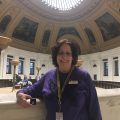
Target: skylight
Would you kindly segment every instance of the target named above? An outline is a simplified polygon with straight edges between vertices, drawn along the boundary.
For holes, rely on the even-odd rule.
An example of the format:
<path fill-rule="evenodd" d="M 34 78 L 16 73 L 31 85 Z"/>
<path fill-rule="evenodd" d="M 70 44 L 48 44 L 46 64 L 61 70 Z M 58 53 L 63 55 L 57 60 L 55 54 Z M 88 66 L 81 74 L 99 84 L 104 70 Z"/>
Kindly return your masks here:
<path fill-rule="evenodd" d="M 67 11 L 72 9 L 76 7 L 80 4 L 81 4 L 83 0 L 42 0 L 42 2 L 43 2 L 47 5 L 51 7 L 60 11 Z"/>

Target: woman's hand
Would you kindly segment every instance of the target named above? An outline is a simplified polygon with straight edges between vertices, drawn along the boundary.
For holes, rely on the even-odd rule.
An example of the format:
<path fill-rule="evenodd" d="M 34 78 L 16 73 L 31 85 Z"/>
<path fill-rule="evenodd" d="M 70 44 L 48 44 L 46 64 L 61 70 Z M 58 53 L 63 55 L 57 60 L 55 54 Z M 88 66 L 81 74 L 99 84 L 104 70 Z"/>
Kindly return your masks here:
<path fill-rule="evenodd" d="M 16 95 L 17 99 L 17 103 L 23 107 L 26 108 L 32 106 L 27 100 L 33 98 L 31 96 L 23 93 L 19 93 Z"/>

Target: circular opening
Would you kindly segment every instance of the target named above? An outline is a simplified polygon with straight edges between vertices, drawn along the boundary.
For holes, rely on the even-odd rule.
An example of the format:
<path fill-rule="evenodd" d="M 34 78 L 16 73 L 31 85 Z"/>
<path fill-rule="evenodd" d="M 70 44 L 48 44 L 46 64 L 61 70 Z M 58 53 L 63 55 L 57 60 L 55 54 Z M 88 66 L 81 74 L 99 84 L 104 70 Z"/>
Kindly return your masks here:
<path fill-rule="evenodd" d="M 76 7 L 84 1 L 82 0 L 42 0 L 42 2 L 50 7 L 60 11 L 67 11 L 72 9 Z"/>

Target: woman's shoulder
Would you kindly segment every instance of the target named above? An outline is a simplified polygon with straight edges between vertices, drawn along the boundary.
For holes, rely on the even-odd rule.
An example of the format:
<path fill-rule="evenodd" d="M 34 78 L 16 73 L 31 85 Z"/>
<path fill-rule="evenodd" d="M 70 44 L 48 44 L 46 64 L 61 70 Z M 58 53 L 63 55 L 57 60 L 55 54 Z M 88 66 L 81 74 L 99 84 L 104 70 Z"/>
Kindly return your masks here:
<path fill-rule="evenodd" d="M 77 74 L 85 76 L 89 74 L 88 71 L 82 68 L 80 68 L 76 67 L 75 70 L 75 71 Z"/>
<path fill-rule="evenodd" d="M 44 74 L 44 77 L 49 77 L 55 75 L 56 71 L 55 67 L 54 69 L 52 69 L 48 71 Z"/>
<path fill-rule="evenodd" d="M 56 70 L 56 68 L 54 68 L 46 72 L 46 74 L 50 74 L 55 72 Z"/>
<path fill-rule="evenodd" d="M 91 81 L 92 80 L 90 75 L 88 71 L 82 68 L 76 68 L 75 73 L 76 75 L 74 76 L 78 76 L 76 77 L 80 78 L 81 81 L 86 83 L 90 83 Z"/>

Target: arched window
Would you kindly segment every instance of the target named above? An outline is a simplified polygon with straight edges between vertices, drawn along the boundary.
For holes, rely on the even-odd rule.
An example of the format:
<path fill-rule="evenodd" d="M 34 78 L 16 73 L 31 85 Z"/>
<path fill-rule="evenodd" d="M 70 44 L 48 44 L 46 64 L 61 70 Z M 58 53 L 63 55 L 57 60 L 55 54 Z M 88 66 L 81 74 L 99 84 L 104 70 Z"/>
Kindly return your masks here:
<path fill-rule="evenodd" d="M 11 16 L 9 15 L 5 15 L 7 16 L 4 16 L 0 23 L 0 33 L 6 32 L 5 31 L 6 29 L 11 20 Z"/>
<path fill-rule="evenodd" d="M 46 30 L 44 33 L 42 43 L 43 46 L 47 46 L 48 44 L 49 39 L 50 35 L 50 30 Z"/>
<path fill-rule="evenodd" d="M 85 28 L 85 31 L 89 39 L 90 44 L 93 45 L 97 42 L 96 41 L 92 31 L 88 28 Z"/>

